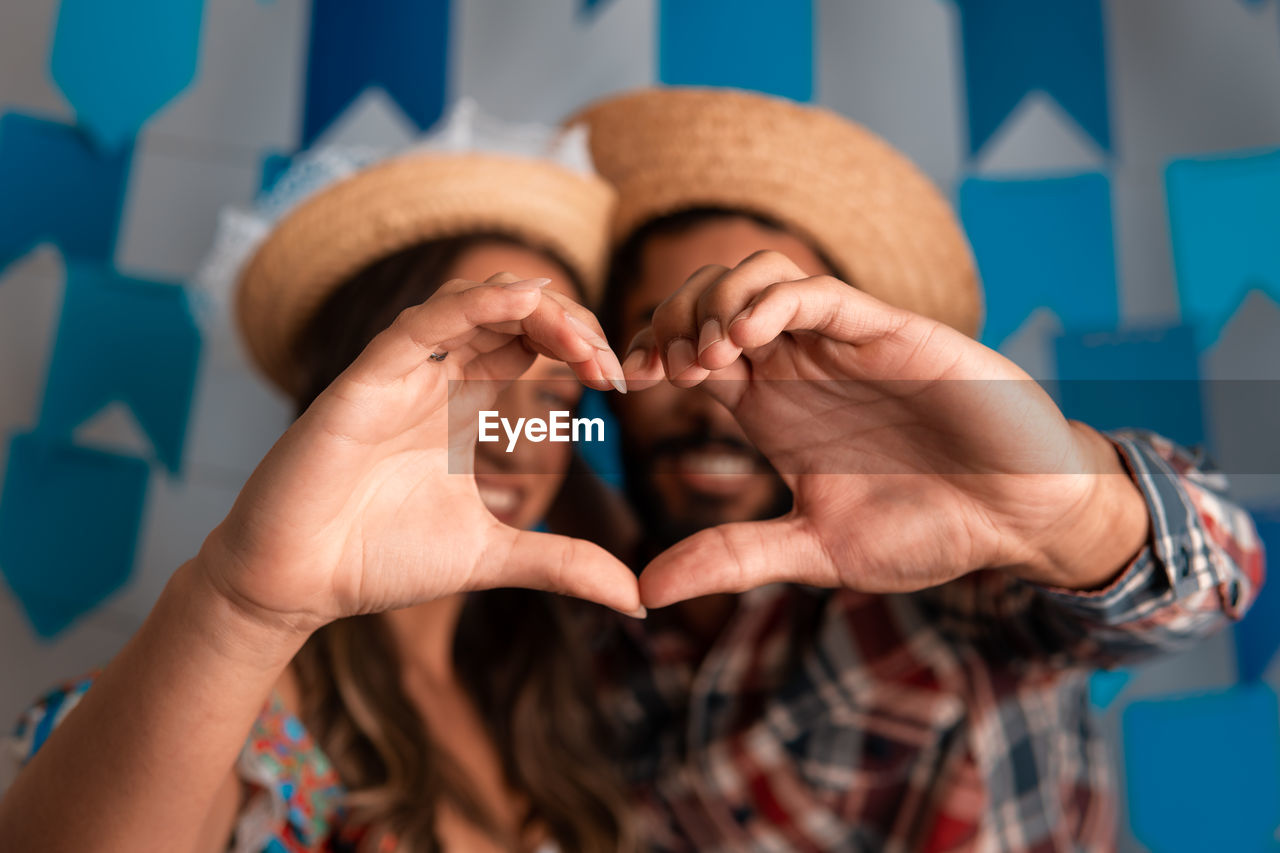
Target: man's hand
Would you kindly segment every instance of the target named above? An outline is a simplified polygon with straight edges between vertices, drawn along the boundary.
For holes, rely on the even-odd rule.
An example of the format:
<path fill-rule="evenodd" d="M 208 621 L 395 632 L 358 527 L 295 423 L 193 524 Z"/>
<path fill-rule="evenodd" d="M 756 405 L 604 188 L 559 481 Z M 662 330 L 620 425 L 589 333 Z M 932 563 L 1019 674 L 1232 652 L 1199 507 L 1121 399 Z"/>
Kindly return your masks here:
<path fill-rule="evenodd" d="M 1067 421 L 1044 390 L 1014 363 L 949 327 L 885 304 L 830 276 L 808 277 L 785 256 L 757 253 L 733 269 L 706 266 L 656 309 L 651 324 L 631 346 L 648 350 L 649 358 L 628 360 L 628 385 L 635 390 L 667 377 L 679 387 L 700 386 L 731 410 L 751 441 L 764 453 L 794 494 L 794 509 L 781 519 L 711 527 L 674 546 L 647 565 L 640 582 L 644 603 L 655 607 L 710 593 L 740 591 L 780 580 L 881 592 L 916 590 L 942 583 L 980 568 L 1002 568 L 1033 582 L 1078 589 L 1100 588 L 1124 568 L 1149 537 L 1146 505 L 1109 441 L 1085 425 Z"/>

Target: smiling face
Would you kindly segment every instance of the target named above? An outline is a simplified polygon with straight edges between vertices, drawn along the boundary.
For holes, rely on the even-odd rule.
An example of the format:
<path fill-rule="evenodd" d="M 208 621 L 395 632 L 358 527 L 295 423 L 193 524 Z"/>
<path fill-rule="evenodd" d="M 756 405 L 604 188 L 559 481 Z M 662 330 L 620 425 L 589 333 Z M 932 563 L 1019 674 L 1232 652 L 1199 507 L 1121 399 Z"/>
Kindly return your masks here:
<path fill-rule="evenodd" d="M 628 494 L 654 545 L 663 548 L 701 529 L 718 524 L 773 517 L 787 510 L 791 494 L 761 454 L 753 448 L 729 410 L 699 389 L 680 389 L 664 381 L 649 389 L 609 399 L 621 423 Z M 637 269 L 628 272 L 632 283 L 616 302 L 614 344 L 623 347 L 649 322 L 654 309 L 701 267 L 713 263 L 731 268 L 758 250 L 782 251 L 810 275 L 829 273 L 828 267 L 807 244 L 785 232 L 742 215 L 713 215 L 671 232 L 651 235 L 639 249 Z"/>
<path fill-rule="evenodd" d="M 570 461 L 571 445 L 566 443 L 520 441 L 511 453 L 505 452 L 505 442 L 477 444 L 475 466 L 476 480 L 483 503 L 500 521 L 513 527 L 528 528 L 537 523 L 545 514 L 562 483 Z M 551 410 L 575 411 L 583 390 L 569 366 L 540 355 L 528 371 L 498 396 L 496 408 L 504 418 L 547 418 Z M 550 277 L 549 288 L 577 300 L 582 299 L 565 268 L 545 254 L 509 243 L 495 241 L 476 244 L 459 255 L 447 276 L 479 282 L 502 270 L 525 278 Z"/>

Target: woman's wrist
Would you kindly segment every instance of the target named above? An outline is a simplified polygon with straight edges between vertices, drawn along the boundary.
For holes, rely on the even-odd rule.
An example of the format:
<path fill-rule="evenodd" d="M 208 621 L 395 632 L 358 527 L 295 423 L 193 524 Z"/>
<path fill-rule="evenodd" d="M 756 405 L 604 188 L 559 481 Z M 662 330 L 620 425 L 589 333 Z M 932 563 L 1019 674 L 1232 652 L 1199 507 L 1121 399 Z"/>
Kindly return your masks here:
<path fill-rule="evenodd" d="M 179 568 L 162 594 L 161 601 L 169 597 L 208 645 L 217 653 L 231 661 L 257 667 L 282 670 L 297 652 L 316 627 L 268 611 L 236 593 L 218 572 L 218 550 L 205 547 L 192 559 Z"/>

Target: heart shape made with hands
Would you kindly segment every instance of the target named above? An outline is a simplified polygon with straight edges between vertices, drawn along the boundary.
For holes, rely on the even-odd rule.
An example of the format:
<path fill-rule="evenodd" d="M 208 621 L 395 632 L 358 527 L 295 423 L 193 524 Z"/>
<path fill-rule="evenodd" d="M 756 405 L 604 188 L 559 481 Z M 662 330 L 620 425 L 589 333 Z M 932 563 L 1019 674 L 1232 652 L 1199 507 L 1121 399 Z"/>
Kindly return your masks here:
<path fill-rule="evenodd" d="M 807 277 L 783 255 L 762 252 L 732 268 L 704 267 L 659 306 L 621 365 L 590 311 L 539 281 L 498 275 L 485 282 L 450 281 L 423 303 L 401 313 L 305 411 L 264 458 L 203 550 L 215 582 L 240 608 L 309 629 L 341 617 L 404 607 L 459 592 L 515 585 L 573 595 L 634 615 L 688 598 L 784 581 L 881 593 L 930 587 L 982 567 L 1003 567 L 1029 580 L 1079 588 L 1095 587 L 1140 548 L 1147 536 L 1145 503 L 1106 438 L 1064 418 L 1047 394 L 1013 363 L 952 329 L 885 304 L 829 276 Z M 528 370 L 538 353 L 565 363 L 590 388 L 640 389 L 661 381 L 709 393 L 725 406 L 792 491 L 793 508 L 781 518 L 725 524 L 700 531 L 655 557 L 638 577 L 604 548 L 581 539 L 506 526 L 484 507 L 473 476 L 457 476 L 456 460 L 473 475 L 479 410 L 490 408 L 502 387 Z"/>

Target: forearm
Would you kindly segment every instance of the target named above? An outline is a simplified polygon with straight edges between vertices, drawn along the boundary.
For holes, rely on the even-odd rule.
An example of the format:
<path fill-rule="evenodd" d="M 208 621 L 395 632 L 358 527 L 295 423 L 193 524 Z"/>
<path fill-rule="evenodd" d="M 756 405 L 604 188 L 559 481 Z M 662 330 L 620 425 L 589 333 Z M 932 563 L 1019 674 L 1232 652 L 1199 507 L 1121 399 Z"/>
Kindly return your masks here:
<path fill-rule="evenodd" d="M 183 565 L 173 576 L 145 623 L 23 770 L 0 803 L 0 850 L 179 851 L 193 849 L 217 792 L 226 783 L 245 738 L 266 697 L 304 638 L 282 627 L 278 629 L 260 623 L 218 594 L 205 580 L 194 561 Z"/>

